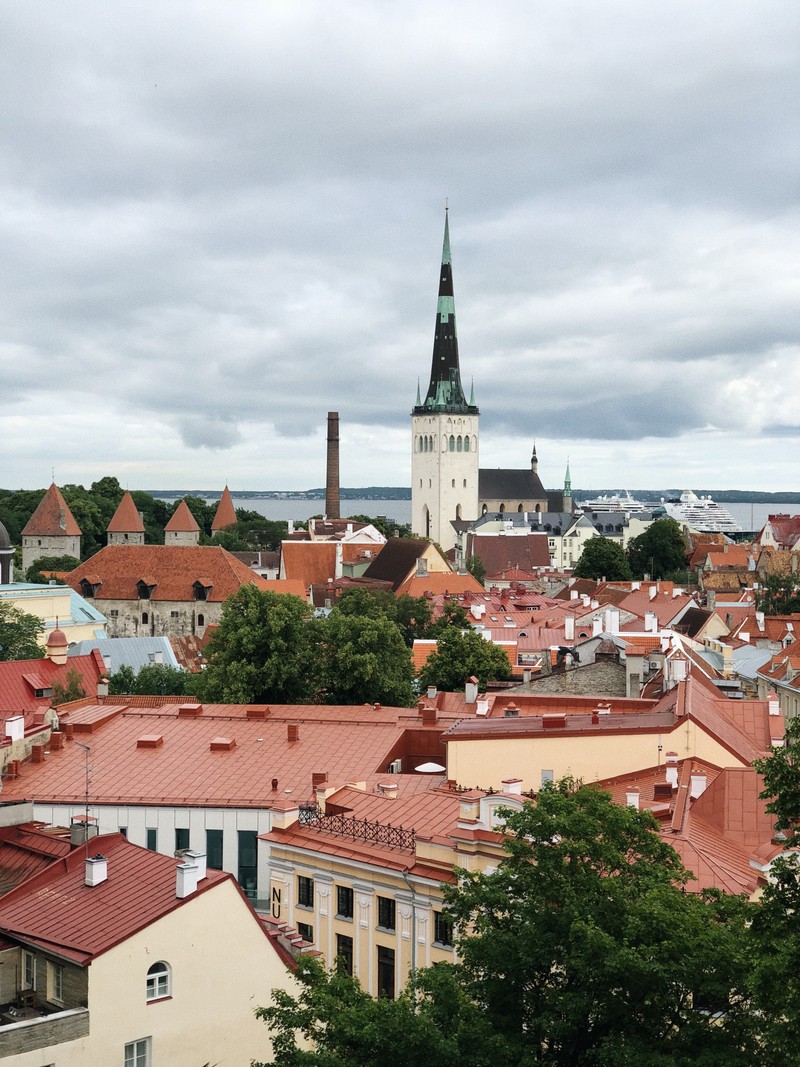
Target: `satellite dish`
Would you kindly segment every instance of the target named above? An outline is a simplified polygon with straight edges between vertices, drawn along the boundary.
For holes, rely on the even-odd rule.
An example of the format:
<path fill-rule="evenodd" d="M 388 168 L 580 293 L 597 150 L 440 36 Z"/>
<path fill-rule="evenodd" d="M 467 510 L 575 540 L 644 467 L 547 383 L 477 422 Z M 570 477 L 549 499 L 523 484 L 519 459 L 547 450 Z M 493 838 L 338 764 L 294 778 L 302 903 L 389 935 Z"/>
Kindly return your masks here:
<path fill-rule="evenodd" d="M 440 773 L 445 772 L 446 768 L 439 764 L 432 762 L 428 762 L 416 767 L 415 770 L 420 773 Z"/>

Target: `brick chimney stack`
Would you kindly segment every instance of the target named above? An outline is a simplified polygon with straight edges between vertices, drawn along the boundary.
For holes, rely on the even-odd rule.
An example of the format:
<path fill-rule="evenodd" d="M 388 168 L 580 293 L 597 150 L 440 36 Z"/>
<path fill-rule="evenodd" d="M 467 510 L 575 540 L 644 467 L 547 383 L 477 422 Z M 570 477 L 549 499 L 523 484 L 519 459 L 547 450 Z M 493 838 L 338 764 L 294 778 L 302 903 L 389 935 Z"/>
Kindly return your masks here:
<path fill-rule="evenodd" d="M 341 517 L 340 510 L 339 455 L 339 412 L 328 412 L 327 431 L 327 459 L 326 482 L 326 518 L 331 519 L 337 519 Z"/>

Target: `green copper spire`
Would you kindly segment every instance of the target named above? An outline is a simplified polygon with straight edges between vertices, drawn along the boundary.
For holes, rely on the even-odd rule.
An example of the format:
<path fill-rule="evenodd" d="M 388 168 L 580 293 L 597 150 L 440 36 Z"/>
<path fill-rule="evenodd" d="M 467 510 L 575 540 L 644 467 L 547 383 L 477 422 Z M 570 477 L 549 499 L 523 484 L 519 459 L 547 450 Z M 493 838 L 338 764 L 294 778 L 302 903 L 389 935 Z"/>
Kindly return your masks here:
<path fill-rule="evenodd" d="M 467 403 L 461 380 L 458 351 L 449 232 L 449 215 L 446 207 L 443 247 L 430 381 L 424 402 L 416 405 L 413 413 L 439 412 L 459 414 L 479 414 L 474 402 L 474 397 Z"/>
<path fill-rule="evenodd" d="M 419 378 L 417 383 L 416 402 L 416 406 L 419 407 L 421 403 L 420 388 Z"/>

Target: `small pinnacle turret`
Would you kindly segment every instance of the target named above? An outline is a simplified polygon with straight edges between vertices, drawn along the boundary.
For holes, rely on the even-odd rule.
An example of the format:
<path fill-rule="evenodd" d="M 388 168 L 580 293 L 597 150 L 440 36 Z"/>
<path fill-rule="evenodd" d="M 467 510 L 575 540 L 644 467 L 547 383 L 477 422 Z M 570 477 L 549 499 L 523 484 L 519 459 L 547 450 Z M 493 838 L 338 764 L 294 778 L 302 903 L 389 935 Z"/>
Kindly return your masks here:
<path fill-rule="evenodd" d="M 417 403 L 412 414 L 439 412 L 458 414 L 479 414 L 472 395 L 468 404 L 461 381 L 455 314 L 448 217 L 446 208 L 443 248 L 430 381 L 424 403 Z"/>
<path fill-rule="evenodd" d="M 535 441 L 534 441 L 531 458 L 531 471 L 536 474 L 538 470 L 538 460 Z"/>
<path fill-rule="evenodd" d="M 571 479 L 569 462 L 569 458 L 567 461 L 564 484 L 564 492 L 563 494 L 565 499 L 571 498 Z"/>

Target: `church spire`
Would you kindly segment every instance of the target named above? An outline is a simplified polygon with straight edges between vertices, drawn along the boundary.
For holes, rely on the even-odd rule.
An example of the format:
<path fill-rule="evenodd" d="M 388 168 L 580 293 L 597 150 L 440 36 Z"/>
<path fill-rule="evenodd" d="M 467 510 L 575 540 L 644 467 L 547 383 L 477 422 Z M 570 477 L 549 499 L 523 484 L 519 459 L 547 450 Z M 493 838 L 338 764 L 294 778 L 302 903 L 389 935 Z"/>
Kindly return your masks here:
<path fill-rule="evenodd" d="M 534 440 L 531 458 L 531 471 L 536 474 L 538 470 L 538 460 L 536 448 L 536 444 L 535 440 Z"/>
<path fill-rule="evenodd" d="M 571 479 L 569 462 L 568 458 L 566 468 L 564 484 L 564 490 L 563 495 L 565 499 L 571 499 Z"/>
<path fill-rule="evenodd" d="M 468 404 L 461 381 L 455 313 L 449 232 L 449 214 L 446 206 L 444 235 L 430 381 L 424 403 L 415 407 L 414 414 L 422 414 L 426 412 L 439 412 L 465 414 L 479 414 L 473 398 Z"/>

